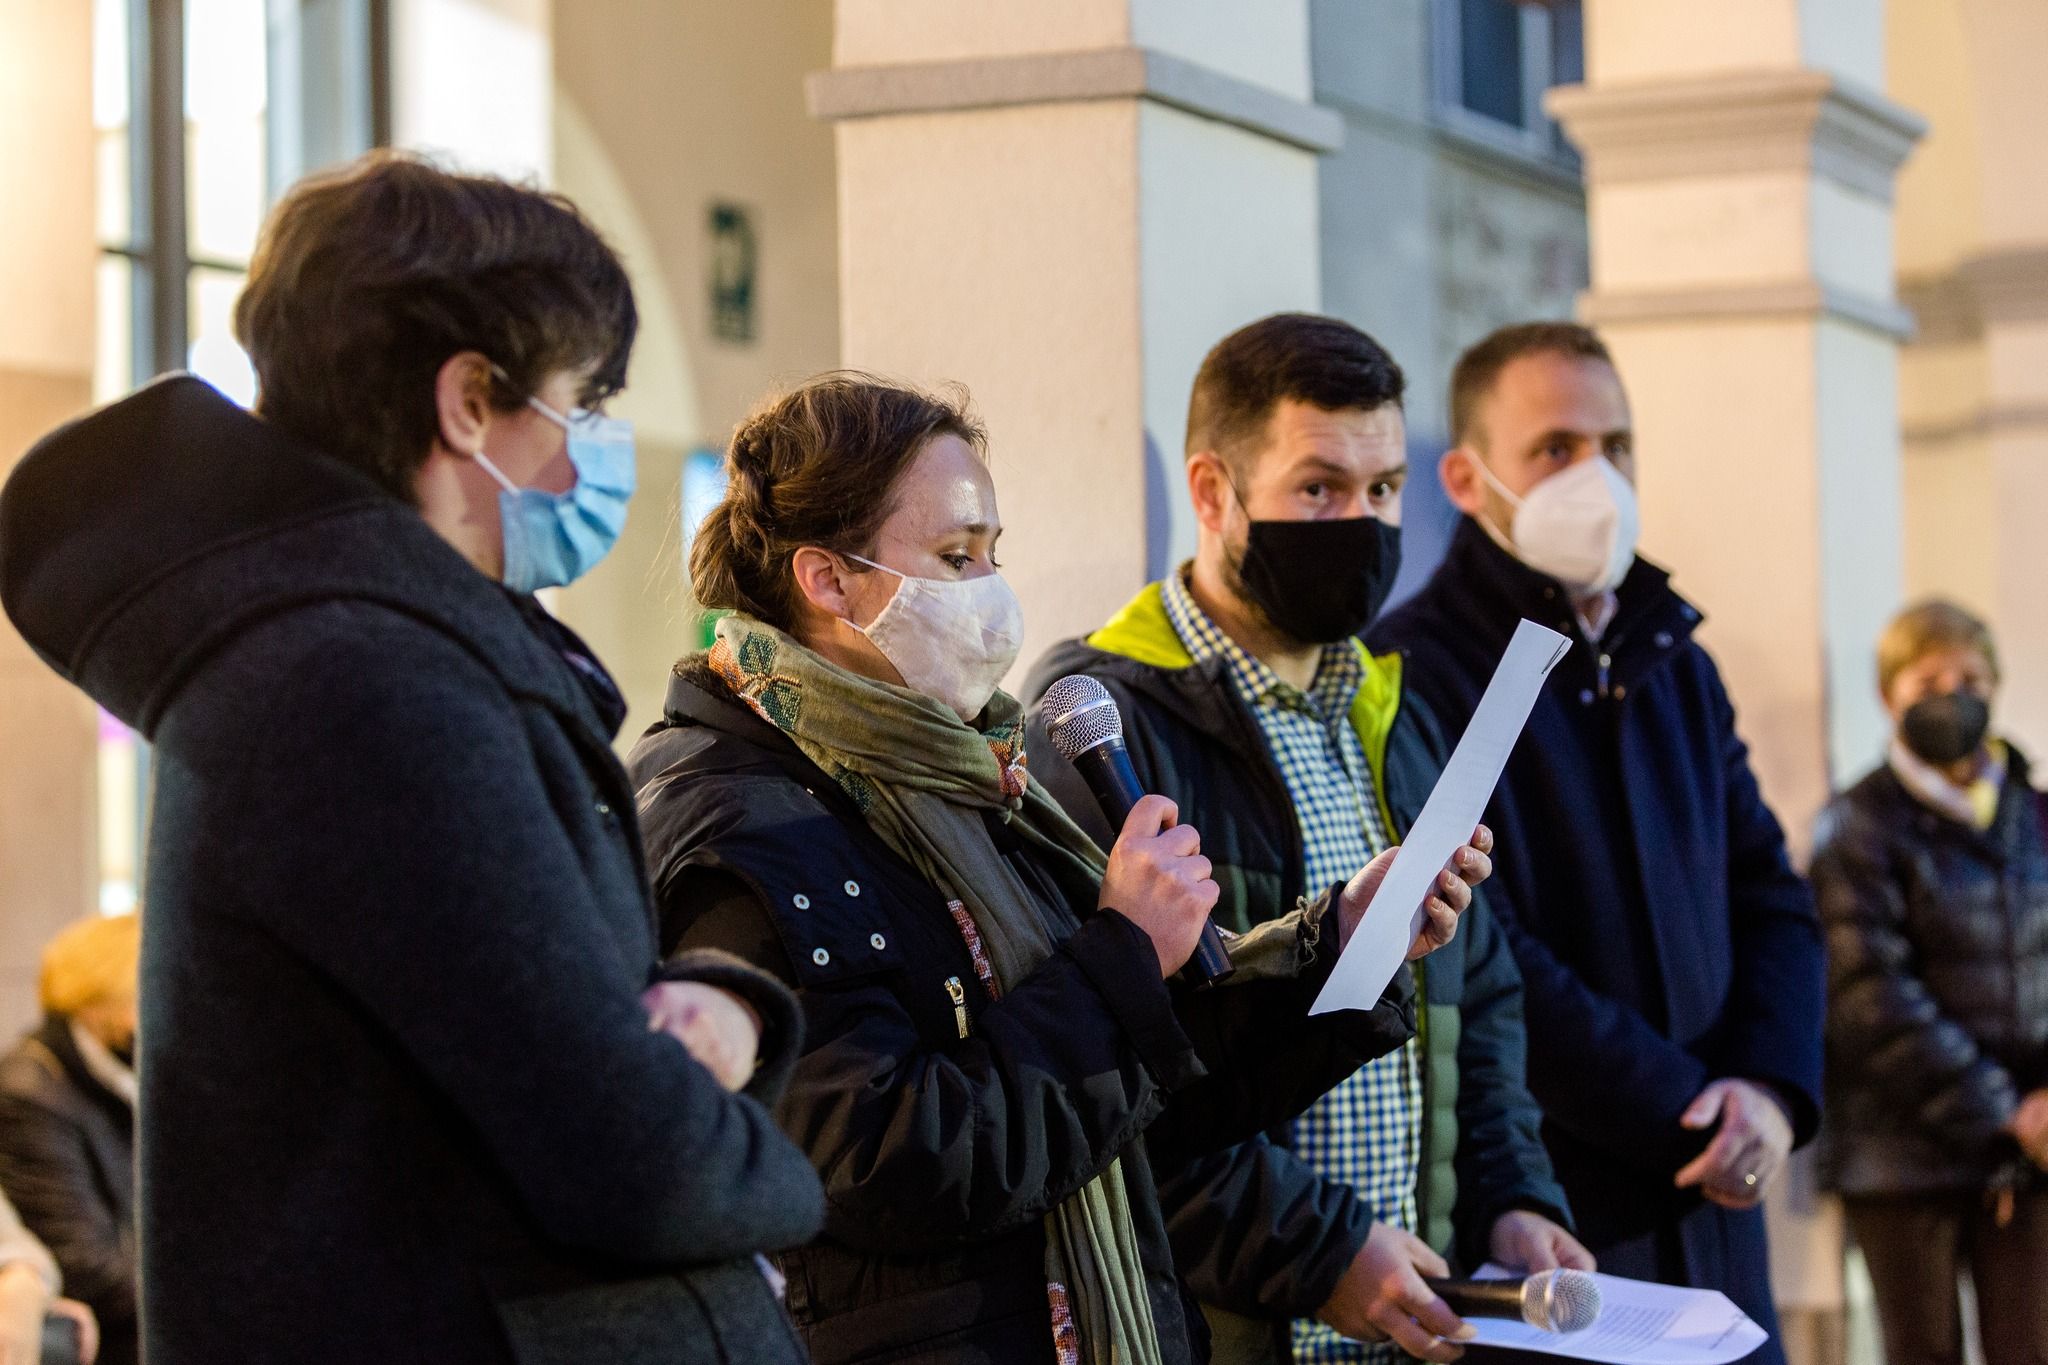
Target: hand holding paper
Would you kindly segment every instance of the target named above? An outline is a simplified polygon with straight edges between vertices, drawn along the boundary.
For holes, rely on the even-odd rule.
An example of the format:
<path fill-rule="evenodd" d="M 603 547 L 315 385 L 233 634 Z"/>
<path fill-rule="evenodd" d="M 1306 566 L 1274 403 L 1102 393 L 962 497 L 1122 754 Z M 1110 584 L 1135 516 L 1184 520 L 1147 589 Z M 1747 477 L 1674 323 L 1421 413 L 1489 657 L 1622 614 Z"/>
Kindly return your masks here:
<path fill-rule="evenodd" d="M 1406 954 L 1410 962 L 1443 947 L 1454 937 L 1459 917 L 1470 907 L 1472 891 L 1492 874 L 1493 835 L 1483 824 L 1453 856 L 1424 905 L 1418 932 Z M 1377 894 L 1399 851 L 1396 847 L 1380 853 L 1343 888 L 1338 901 L 1338 945 L 1341 952 Z"/>
<path fill-rule="evenodd" d="M 1475 832 L 1509 755 L 1548 674 L 1571 646 L 1567 637 L 1525 620 L 1521 622 L 1471 721 L 1431 795 L 1375 889 L 1365 894 L 1381 911 L 1366 914 L 1345 942 L 1339 961 L 1309 1012 L 1319 1014 L 1339 1009 L 1371 1009 L 1414 948 L 1428 951 L 1426 931 L 1449 939 L 1456 915 L 1444 926 L 1431 912 L 1427 901 L 1440 894 L 1455 896 L 1442 880 L 1470 831 Z M 1474 849 L 1483 859 L 1492 843 L 1486 835 L 1487 849 Z"/>

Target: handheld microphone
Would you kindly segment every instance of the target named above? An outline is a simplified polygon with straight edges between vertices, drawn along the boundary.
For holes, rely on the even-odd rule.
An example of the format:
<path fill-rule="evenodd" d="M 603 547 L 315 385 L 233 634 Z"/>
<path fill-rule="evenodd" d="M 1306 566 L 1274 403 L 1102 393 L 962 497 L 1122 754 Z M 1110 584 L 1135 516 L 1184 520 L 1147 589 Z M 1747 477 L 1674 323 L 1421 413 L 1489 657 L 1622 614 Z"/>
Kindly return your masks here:
<path fill-rule="evenodd" d="M 1139 784 L 1125 744 L 1120 712 L 1100 680 L 1083 675 L 1069 675 L 1053 683 L 1042 702 L 1052 745 L 1075 766 L 1089 786 L 1113 828 L 1120 829 L 1132 809 L 1145 793 Z M 1196 988 L 1214 985 L 1234 972 L 1220 933 L 1212 921 L 1206 921 L 1193 956 L 1182 969 L 1181 976 Z"/>
<path fill-rule="evenodd" d="M 1557 1268 L 1520 1278 L 1482 1279 L 1430 1279 L 1425 1282 L 1460 1316 L 1517 1320 L 1539 1329 L 1559 1333 L 1574 1333 L 1593 1326 L 1603 1310 L 1598 1282 L 1586 1272 Z"/>

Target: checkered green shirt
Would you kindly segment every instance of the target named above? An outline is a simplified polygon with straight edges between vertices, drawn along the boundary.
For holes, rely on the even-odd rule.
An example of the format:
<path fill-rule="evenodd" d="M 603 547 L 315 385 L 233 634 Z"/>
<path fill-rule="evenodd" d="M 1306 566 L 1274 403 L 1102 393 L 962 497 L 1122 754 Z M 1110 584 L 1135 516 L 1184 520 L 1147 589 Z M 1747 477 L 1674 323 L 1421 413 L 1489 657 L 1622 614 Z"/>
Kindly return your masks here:
<path fill-rule="evenodd" d="M 1373 772 L 1349 714 L 1365 677 L 1360 653 L 1348 640 L 1327 646 L 1307 693 L 1291 685 L 1225 634 L 1192 599 L 1183 570 L 1166 578 L 1163 595 L 1166 611 L 1182 643 L 1197 662 L 1221 657 L 1234 690 L 1250 706 L 1290 796 L 1303 839 L 1305 886 L 1311 893 L 1351 877 L 1391 842 L 1375 790 Z M 1350 1186 L 1379 1220 L 1414 1232 L 1423 1103 L 1417 1042 L 1411 1039 L 1407 1046 L 1363 1066 L 1291 1124 L 1290 1143 L 1294 1152 L 1323 1177 Z M 1297 1319 L 1291 1330 L 1295 1362 L 1393 1362 L 1408 1358 L 1393 1345 L 1351 1342 L 1317 1321 Z"/>

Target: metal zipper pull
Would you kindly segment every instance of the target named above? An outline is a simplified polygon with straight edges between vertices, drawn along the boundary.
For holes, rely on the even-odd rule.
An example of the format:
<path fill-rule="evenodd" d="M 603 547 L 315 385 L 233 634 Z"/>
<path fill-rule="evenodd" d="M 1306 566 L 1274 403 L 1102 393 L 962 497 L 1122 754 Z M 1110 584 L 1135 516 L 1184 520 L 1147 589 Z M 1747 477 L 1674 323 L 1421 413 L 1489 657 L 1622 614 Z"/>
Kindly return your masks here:
<path fill-rule="evenodd" d="M 960 1039 L 969 1037 L 968 1014 L 966 1007 L 964 987 L 959 976 L 948 977 L 944 984 L 947 993 L 953 1004 L 957 1031 Z"/>

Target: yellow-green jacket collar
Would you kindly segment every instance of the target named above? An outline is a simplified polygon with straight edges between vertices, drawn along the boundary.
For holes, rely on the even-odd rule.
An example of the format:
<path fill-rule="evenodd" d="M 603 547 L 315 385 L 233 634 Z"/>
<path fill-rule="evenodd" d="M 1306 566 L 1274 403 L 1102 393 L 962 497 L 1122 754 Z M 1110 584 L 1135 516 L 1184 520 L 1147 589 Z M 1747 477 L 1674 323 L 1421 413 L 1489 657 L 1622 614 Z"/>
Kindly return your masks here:
<path fill-rule="evenodd" d="M 1162 583 L 1149 585 L 1085 640 L 1090 647 L 1149 666 L 1173 671 L 1192 667 L 1194 660 L 1174 628 L 1166 610 Z M 1373 656 L 1360 642 L 1353 642 L 1363 666 L 1363 681 L 1351 709 L 1351 723 L 1371 755 L 1380 754 L 1399 709 L 1402 683 L 1402 664 L 1399 654 Z"/>

